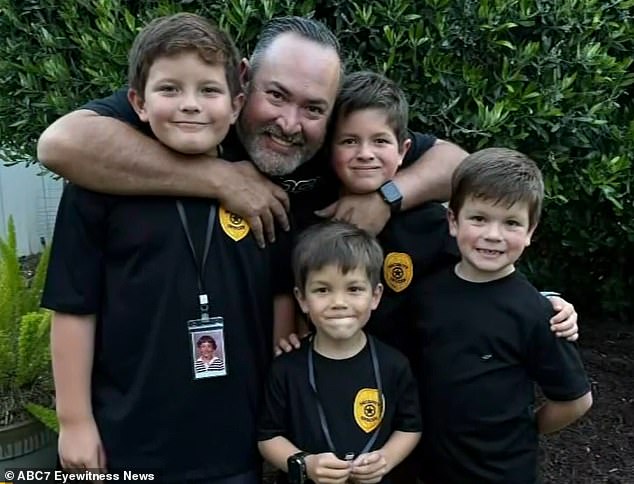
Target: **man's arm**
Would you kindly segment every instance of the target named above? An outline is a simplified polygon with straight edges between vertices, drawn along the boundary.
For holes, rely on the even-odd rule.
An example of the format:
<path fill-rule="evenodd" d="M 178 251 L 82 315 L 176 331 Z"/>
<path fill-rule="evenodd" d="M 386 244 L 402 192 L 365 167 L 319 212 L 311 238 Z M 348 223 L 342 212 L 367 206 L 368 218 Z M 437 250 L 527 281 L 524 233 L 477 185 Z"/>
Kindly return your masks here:
<path fill-rule="evenodd" d="M 396 173 L 394 180 L 403 196 L 400 210 L 406 210 L 432 200 L 445 201 L 449 199 L 451 191 L 451 178 L 455 169 L 468 154 L 465 150 L 450 142 L 443 140 L 436 140 L 435 144 L 421 155 L 411 166 L 403 168 Z"/>
<path fill-rule="evenodd" d="M 95 191 L 114 194 L 137 195 L 151 194 L 155 195 L 200 196 L 219 190 L 219 180 L 205 174 L 205 168 L 214 169 L 208 157 L 184 156 L 170 150 L 156 140 L 144 135 L 131 126 L 115 118 L 100 115 L 87 109 L 80 109 L 58 119 L 43 132 L 39 139 L 37 154 L 40 161 L 49 169 L 76 184 Z M 219 168 L 218 179 L 223 177 Z"/>
<path fill-rule="evenodd" d="M 203 156 L 180 155 L 123 122 L 107 116 L 102 116 L 90 110 L 82 109 L 70 113 L 57 120 L 42 133 L 38 143 L 38 158 L 46 167 L 76 184 L 96 191 L 117 194 L 192 196 L 216 198 L 230 211 L 243 217 L 249 224 L 261 246 L 264 242 L 262 235 L 265 231 L 271 241 L 274 237 L 274 219 L 278 220 L 283 229 L 288 229 L 287 211 L 289 207 L 288 197 L 283 190 L 258 172 L 250 162 L 231 163 Z"/>

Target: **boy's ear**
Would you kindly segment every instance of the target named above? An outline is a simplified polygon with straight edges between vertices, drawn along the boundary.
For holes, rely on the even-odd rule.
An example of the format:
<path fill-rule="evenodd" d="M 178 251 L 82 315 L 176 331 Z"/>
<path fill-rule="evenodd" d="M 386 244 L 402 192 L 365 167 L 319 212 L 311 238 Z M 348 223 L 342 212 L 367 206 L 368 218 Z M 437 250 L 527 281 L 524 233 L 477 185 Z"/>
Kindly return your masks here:
<path fill-rule="evenodd" d="M 525 247 L 526 247 L 530 246 L 532 239 L 532 237 L 537 227 L 537 224 L 536 224 L 531 228 L 530 228 L 527 234 L 525 243 Z"/>
<path fill-rule="evenodd" d="M 457 232 L 457 219 L 456 215 L 453 211 L 452 209 L 448 208 L 447 211 L 447 216 L 449 228 L 450 235 L 451 235 L 456 238 Z"/>
<path fill-rule="evenodd" d="M 406 138 L 408 139 L 405 139 L 400 148 L 399 152 L 400 156 L 400 160 L 398 164 L 400 167 L 406 154 L 410 148 L 412 143 L 411 138 Z"/>
<path fill-rule="evenodd" d="M 240 93 L 232 99 L 232 106 L 233 110 L 231 120 L 231 124 L 234 124 L 238 118 L 245 101 L 245 97 L 244 93 Z"/>
<path fill-rule="evenodd" d="M 296 299 L 301 309 L 304 314 L 308 314 L 308 307 L 302 293 L 298 287 L 294 287 L 293 292 Z"/>
<path fill-rule="evenodd" d="M 372 302 L 371 309 L 374 310 L 377 308 L 380 302 L 383 292 L 383 285 L 379 282 L 375 288 L 374 287 L 372 298 Z"/>
<path fill-rule="evenodd" d="M 412 142 L 413 141 L 409 138 L 406 138 L 403 142 L 401 146 L 400 154 L 403 156 L 407 155 L 406 154 L 409 150 L 411 146 Z"/>
<path fill-rule="evenodd" d="M 145 103 L 142 97 L 135 89 L 129 88 L 128 91 L 128 100 L 135 111 L 139 117 L 142 122 L 148 122 L 148 117 L 144 107 Z"/>
<path fill-rule="evenodd" d="M 249 62 L 247 58 L 243 58 L 240 63 L 239 68 L 239 77 L 241 86 L 243 91 L 246 92 L 247 90 L 247 86 L 250 80 L 251 76 L 251 67 Z"/>

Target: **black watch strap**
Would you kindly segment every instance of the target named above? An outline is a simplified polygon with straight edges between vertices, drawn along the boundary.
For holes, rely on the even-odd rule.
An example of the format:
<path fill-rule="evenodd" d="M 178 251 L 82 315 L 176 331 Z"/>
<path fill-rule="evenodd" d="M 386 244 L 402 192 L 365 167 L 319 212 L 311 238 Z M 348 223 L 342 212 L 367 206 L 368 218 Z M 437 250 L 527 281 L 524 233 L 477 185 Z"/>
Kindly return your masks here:
<path fill-rule="evenodd" d="M 389 206 L 392 214 L 399 212 L 401 208 L 402 199 L 402 195 L 396 184 L 392 180 L 388 180 L 380 186 L 379 190 L 378 190 L 383 199 Z"/>
<path fill-rule="evenodd" d="M 305 458 L 310 453 L 302 451 L 288 457 L 287 461 L 288 473 L 288 480 L 289 484 L 303 484 L 308 481 Z"/>

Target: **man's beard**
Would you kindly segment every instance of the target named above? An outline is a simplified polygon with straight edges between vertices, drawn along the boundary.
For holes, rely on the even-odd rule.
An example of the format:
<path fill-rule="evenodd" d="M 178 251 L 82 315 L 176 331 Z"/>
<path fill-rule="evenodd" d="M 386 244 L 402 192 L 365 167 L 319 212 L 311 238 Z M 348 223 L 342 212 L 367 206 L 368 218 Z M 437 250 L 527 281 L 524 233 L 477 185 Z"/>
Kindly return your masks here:
<path fill-rule="evenodd" d="M 255 166 L 262 172 L 270 176 L 280 176 L 287 175 L 293 172 L 302 164 L 308 161 L 317 153 L 319 146 L 313 147 L 307 145 L 303 135 L 300 133 L 290 136 L 286 136 L 277 125 L 273 124 L 268 125 L 259 129 L 253 133 L 245 132 L 243 128 L 238 123 L 238 134 L 246 150 Z M 293 144 L 293 151 L 289 154 L 282 154 L 263 146 L 264 138 L 270 135 Z"/>

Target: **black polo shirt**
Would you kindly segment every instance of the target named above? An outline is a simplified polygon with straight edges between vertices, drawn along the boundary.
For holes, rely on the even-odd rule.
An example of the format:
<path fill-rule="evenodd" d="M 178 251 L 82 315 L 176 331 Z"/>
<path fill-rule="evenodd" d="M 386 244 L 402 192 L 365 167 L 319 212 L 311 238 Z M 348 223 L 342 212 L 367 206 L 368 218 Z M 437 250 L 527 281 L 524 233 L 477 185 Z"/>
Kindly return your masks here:
<path fill-rule="evenodd" d="M 59 207 L 42 305 L 56 311 L 74 314 L 97 314 L 92 383 L 93 411 L 106 453 L 109 471 L 137 469 L 158 472 L 162 478 L 179 481 L 233 475 L 256 469 L 260 462 L 256 446 L 256 420 L 264 374 L 270 360 L 272 344 L 272 303 L 275 292 L 288 292 L 292 286 L 285 236 L 262 251 L 250 235 L 239 239 L 240 232 L 227 232 L 227 217 L 216 216 L 212 241 L 203 279 L 210 301 L 210 316 L 223 316 L 225 336 L 224 358 L 228 374 L 223 377 L 194 380 L 187 320 L 199 318 L 197 272 L 173 197 L 128 197 L 99 194 L 68 184 Z M 201 254 L 211 200 L 187 199 L 183 201 L 196 251 Z"/>
<path fill-rule="evenodd" d="M 553 311 L 550 303 L 520 274 L 516 272 L 504 278 L 486 283 L 473 283 L 458 278 L 451 267 L 423 279 L 410 293 L 417 323 L 420 360 L 415 372 L 419 384 L 423 417 L 421 476 L 424 481 L 447 484 L 481 483 L 532 484 L 537 480 L 538 433 L 534 416 L 534 383 L 539 384 L 548 400 L 569 401 L 580 397 L 589 391 L 589 385 L 575 345 L 552 334 L 549 321 Z"/>
<path fill-rule="evenodd" d="M 274 181 L 285 189 L 290 198 L 293 220 L 296 228 L 300 230 L 319 220 L 312 212 L 323 208 L 337 200 L 339 191 L 339 183 L 324 150 L 319 152 L 314 158 L 299 166 L 293 173 L 280 177 L 273 177 Z M 114 117 L 135 127 L 148 136 L 153 136 L 148 124 L 141 121 L 127 99 L 127 88 L 121 88 L 110 96 L 102 99 L 92 101 L 81 107 L 105 116 Z M 409 132 L 412 144 L 405 157 L 403 166 L 407 166 L 415 161 L 436 142 L 436 136 L 414 132 Z M 235 129 L 233 126 L 223 143 L 223 158 L 235 161 L 248 160 L 249 156 L 239 140 Z"/>
<path fill-rule="evenodd" d="M 258 439 L 262 441 L 282 436 L 304 451 L 314 454 L 333 451 L 329 447 L 320 421 L 316 397 L 309 383 L 308 372 L 308 354 L 311 345 L 308 340 L 304 340 L 300 349 L 280 356 L 273 361 L 265 393 L 265 400 L 259 426 Z M 369 349 L 367 343 L 363 350 L 351 358 L 335 360 L 314 353 L 315 377 L 318 396 L 323 406 L 328 429 L 338 457 L 343 459 L 347 452 L 359 455 L 376 428 L 371 419 L 363 421 L 369 412 L 364 412 L 364 402 L 377 400 L 367 390 L 372 389 L 377 390 L 377 386 Z M 421 428 L 417 390 L 408 361 L 399 352 L 375 339 L 376 351 L 385 399 L 384 414 L 376 441 L 369 451 L 381 448 L 394 431 L 419 432 Z"/>

